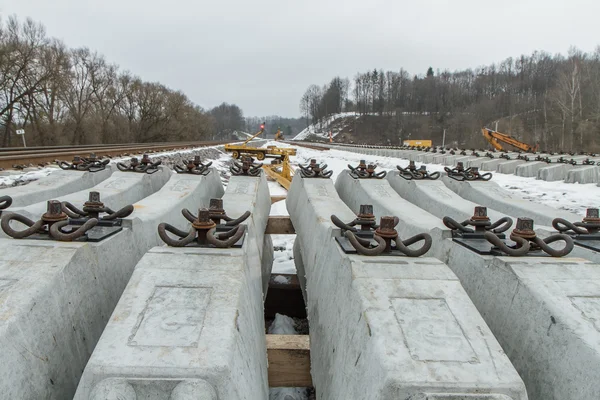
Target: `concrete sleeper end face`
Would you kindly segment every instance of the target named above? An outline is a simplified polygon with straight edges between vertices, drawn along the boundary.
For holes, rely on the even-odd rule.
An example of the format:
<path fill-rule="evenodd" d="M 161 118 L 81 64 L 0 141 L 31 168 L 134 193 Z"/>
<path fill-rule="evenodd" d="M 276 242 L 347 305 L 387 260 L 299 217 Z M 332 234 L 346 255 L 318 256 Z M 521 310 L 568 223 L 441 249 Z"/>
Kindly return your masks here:
<path fill-rule="evenodd" d="M 136 400 L 137 398 L 135 391 L 129 383 L 123 380 L 110 378 L 100 381 L 94 388 L 90 396 L 90 400 Z"/>
<path fill-rule="evenodd" d="M 170 400 L 218 400 L 218 397 L 213 387 L 206 381 L 200 379 L 196 380 L 188 380 L 180 382 L 173 390 L 169 399 Z"/>

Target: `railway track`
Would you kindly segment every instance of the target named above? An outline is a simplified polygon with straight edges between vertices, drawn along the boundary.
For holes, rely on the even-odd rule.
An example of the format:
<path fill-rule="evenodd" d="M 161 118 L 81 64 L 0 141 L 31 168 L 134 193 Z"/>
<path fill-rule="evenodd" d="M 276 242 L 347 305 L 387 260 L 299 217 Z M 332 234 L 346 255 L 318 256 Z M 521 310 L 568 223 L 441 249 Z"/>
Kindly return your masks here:
<path fill-rule="evenodd" d="M 133 153 L 167 151 L 170 150 L 183 149 L 193 147 L 204 147 L 224 144 L 230 141 L 190 141 L 188 142 L 148 143 L 112 144 L 100 145 L 66 146 L 33 147 L 27 148 L 4 148 L 0 149 L 0 168 L 6 169 L 11 168 L 18 168 L 24 166 L 37 165 L 58 160 L 63 160 L 70 161 L 75 155 L 86 156 L 91 153 L 95 153 L 99 157 L 103 156 L 116 157 L 124 154 Z"/>

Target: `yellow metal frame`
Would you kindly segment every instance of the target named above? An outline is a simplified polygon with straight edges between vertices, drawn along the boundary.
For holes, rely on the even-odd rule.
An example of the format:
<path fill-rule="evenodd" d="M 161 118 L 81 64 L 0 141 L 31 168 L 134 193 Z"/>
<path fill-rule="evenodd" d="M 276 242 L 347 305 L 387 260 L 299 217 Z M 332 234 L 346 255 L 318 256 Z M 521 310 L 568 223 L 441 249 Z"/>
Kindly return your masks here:
<path fill-rule="evenodd" d="M 294 175 L 294 172 L 290 164 L 289 156 L 286 155 L 282 158 L 280 163 L 263 165 L 262 167 L 266 174 L 277 182 L 287 190 L 289 190 L 291 185 L 292 180 Z M 295 148 L 294 153 L 295 155 Z"/>

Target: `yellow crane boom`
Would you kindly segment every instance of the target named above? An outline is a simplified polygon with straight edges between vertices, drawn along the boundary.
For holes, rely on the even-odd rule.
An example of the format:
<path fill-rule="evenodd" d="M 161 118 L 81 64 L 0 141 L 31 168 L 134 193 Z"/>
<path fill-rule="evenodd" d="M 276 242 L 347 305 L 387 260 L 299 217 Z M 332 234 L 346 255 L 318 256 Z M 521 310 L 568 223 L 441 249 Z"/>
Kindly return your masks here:
<path fill-rule="evenodd" d="M 482 133 L 484 137 L 496 150 L 500 151 L 504 151 L 504 148 L 501 143 L 507 144 L 515 147 L 520 150 L 527 152 L 536 152 L 538 149 L 538 145 L 532 146 L 526 143 L 520 141 L 507 134 L 502 133 L 486 128 L 482 128 Z"/>

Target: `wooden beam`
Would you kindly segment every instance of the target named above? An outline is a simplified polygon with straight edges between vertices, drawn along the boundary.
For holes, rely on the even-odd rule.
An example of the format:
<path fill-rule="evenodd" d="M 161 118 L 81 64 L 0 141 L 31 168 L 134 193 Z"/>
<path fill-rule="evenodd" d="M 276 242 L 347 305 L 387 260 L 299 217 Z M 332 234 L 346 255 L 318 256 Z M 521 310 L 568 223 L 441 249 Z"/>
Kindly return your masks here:
<path fill-rule="evenodd" d="M 295 230 L 289 216 L 272 216 L 268 218 L 267 227 L 266 225 L 265 234 L 296 234 Z"/>
<path fill-rule="evenodd" d="M 272 335 L 266 334 L 268 365 L 268 378 L 270 387 L 307 387 L 312 386 L 312 380 L 310 372 L 310 343 L 308 335 Z"/>
<path fill-rule="evenodd" d="M 274 195 L 276 196 L 271 196 L 271 204 L 281 201 L 286 199 L 288 197 L 285 195 Z"/>

